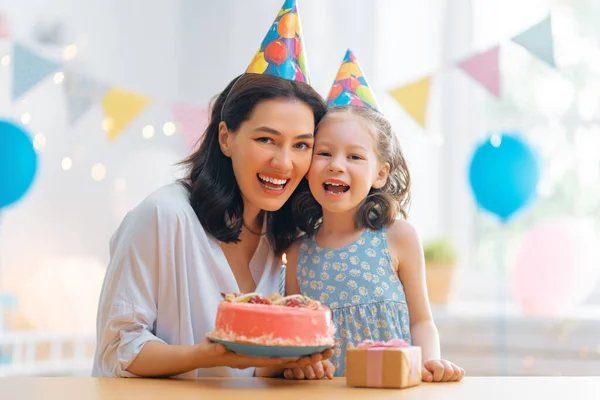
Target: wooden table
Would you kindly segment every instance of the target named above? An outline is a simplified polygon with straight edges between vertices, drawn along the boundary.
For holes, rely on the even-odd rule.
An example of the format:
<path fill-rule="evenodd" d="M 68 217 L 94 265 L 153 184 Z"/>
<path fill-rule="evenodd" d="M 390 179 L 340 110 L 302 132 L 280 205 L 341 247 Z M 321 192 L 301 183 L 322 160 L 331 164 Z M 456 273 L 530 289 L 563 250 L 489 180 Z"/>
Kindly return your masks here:
<path fill-rule="evenodd" d="M 15 400 L 34 400 L 43 399 L 47 400 L 144 399 L 150 400 L 185 399 L 231 399 L 250 400 L 254 399 L 273 400 L 291 400 L 295 399 L 312 400 L 320 399 L 373 400 L 385 399 L 420 400 L 444 400 L 483 399 L 487 400 L 528 399 L 598 399 L 600 395 L 600 377 L 468 377 L 459 383 L 449 383 L 423 384 L 417 387 L 402 390 L 354 388 L 346 387 L 344 378 L 337 378 L 332 381 L 288 381 L 281 379 L 239 378 L 235 379 L 217 378 L 209 378 L 189 380 L 170 379 L 106 378 L 49 378 L 17 377 L 19 378 L 0 378 L 0 399 Z"/>

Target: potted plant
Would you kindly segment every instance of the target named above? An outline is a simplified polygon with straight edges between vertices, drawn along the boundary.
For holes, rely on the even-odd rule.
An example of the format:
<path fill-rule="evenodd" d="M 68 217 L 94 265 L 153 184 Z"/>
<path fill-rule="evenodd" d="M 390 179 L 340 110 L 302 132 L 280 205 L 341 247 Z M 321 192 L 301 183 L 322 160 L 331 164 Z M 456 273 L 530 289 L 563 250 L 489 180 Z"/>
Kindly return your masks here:
<path fill-rule="evenodd" d="M 453 286 L 456 269 L 456 252 L 451 242 L 445 239 L 438 239 L 424 243 L 424 255 L 426 267 L 426 279 L 429 299 L 431 304 L 447 304 L 450 298 Z"/>

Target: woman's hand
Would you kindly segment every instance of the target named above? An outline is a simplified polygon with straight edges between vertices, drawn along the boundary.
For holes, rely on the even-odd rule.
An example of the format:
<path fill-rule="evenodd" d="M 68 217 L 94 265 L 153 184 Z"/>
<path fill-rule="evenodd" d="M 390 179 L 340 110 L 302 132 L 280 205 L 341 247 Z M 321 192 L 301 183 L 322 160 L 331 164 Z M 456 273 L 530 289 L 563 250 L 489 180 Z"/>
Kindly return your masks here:
<path fill-rule="evenodd" d="M 284 364 L 301 361 L 297 358 L 267 358 L 248 356 L 234 353 L 228 350 L 221 344 L 210 341 L 208 338 L 204 338 L 197 346 L 197 358 L 201 368 L 217 367 L 222 366 L 239 369 L 244 369 L 254 367 L 266 367 L 279 366 L 283 367 Z"/>
<path fill-rule="evenodd" d="M 429 360 L 424 363 L 422 371 L 422 381 L 427 382 L 457 382 L 462 380 L 465 374 L 464 370 L 451 362 L 439 359 L 440 360 Z"/>

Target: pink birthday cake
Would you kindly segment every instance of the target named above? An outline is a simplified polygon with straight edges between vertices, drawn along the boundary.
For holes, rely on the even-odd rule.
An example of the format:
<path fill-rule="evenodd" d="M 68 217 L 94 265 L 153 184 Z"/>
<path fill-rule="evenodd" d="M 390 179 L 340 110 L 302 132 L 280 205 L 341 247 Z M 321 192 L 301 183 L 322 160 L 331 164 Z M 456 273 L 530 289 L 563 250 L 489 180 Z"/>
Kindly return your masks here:
<path fill-rule="evenodd" d="M 216 319 L 215 330 L 206 334 L 209 338 L 223 341 L 271 346 L 282 346 L 301 347 L 334 345 L 335 328 L 332 322 L 330 309 L 317 301 L 301 295 L 293 295 L 281 298 L 277 292 L 265 298 L 258 293 L 240 294 L 234 293 L 224 295 L 224 301 L 219 304 Z"/>

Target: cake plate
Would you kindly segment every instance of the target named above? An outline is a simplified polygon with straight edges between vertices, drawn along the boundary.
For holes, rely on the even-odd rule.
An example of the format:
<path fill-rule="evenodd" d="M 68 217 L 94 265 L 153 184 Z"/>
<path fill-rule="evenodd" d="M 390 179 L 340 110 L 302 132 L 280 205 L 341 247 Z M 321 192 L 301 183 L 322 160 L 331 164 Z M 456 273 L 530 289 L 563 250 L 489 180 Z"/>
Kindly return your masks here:
<path fill-rule="evenodd" d="M 210 338 L 211 341 L 221 344 L 229 350 L 236 353 L 250 356 L 268 358 L 296 358 L 308 356 L 318 353 L 320 353 L 334 346 L 333 345 L 313 346 L 303 347 L 281 346 L 271 346 L 241 343 L 231 342 Z"/>

